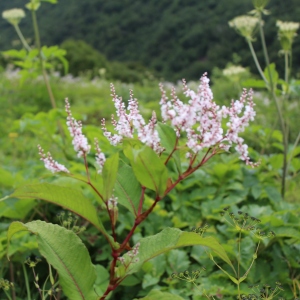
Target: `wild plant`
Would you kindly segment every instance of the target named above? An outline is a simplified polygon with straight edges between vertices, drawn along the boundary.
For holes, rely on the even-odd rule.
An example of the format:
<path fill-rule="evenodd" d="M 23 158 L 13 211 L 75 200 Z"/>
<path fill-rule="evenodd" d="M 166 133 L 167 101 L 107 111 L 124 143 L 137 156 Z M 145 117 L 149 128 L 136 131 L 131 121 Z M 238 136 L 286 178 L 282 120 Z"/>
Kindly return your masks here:
<path fill-rule="evenodd" d="M 62 165 L 53 158 L 50 152 L 45 152 L 40 144 L 38 150 L 46 169 L 75 180 L 92 191 L 93 199 L 86 198 L 80 189 L 73 187 L 45 183 L 26 185 L 16 189 L 10 197 L 39 199 L 54 203 L 71 211 L 94 226 L 104 237 L 110 249 L 112 259 L 108 268 L 109 276 L 106 287 L 103 291 L 95 284 L 96 272 L 86 248 L 76 233 L 71 228 L 73 219 L 63 221 L 67 228 L 40 221 L 34 221 L 26 223 L 14 222 L 10 225 L 8 232 L 9 241 L 16 232 L 27 230 L 36 235 L 41 255 L 58 271 L 60 288 L 69 299 L 105 299 L 130 275 L 138 271 L 143 263 L 158 255 L 175 248 L 193 245 L 200 245 L 209 249 L 211 256 L 216 255 L 234 268 L 222 246 L 212 237 L 204 237 L 195 232 L 184 232 L 175 228 L 167 228 L 155 235 L 142 238 L 133 245 L 133 238 L 137 228 L 153 211 L 158 204 L 181 182 L 207 163 L 212 158 L 218 154 L 228 152 L 233 146 L 241 160 L 253 168 L 258 164 L 251 161 L 247 146 L 240 135 L 254 118 L 255 114 L 251 91 L 244 90 L 239 100 L 232 101 L 230 107 L 218 106 L 213 100 L 213 95 L 209 85 L 209 80 L 205 74 L 201 77 L 198 91 L 190 90 L 183 80 L 183 89 L 188 101 L 184 102 L 179 99 L 173 88 L 170 101 L 161 85 L 162 97 L 160 102 L 162 122 L 158 122 L 154 111 L 148 124 L 140 113 L 138 102 L 131 91 L 127 107 L 111 85 L 111 90 L 117 116 L 112 116 L 112 133 L 107 127 L 106 120 L 102 120 L 102 127 L 104 135 L 114 147 L 108 155 L 104 153 L 96 139 L 94 148 L 95 170 L 88 155 L 92 148 L 83 132 L 83 124 L 75 119 L 72 114 L 69 99 L 64 100 L 67 117 L 66 127 L 72 138 L 72 143 L 77 156 L 83 163 L 85 172 L 81 174 L 74 174 L 71 167 Z M 118 231 L 119 219 L 124 208 L 131 213 L 132 225 L 125 236 L 119 236 Z M 236 281 L 241 278 L 239 272 Z"/>
<path fill-rule="evenodd" d="M 264 23 L 263 16 L 271 14 L 265 8 L 269 1 L 267 0 L 253 0 L 254 10 L 250 11 L 248 15 L 244 15 L 236 17 L 229 22 L 229 26 L 235 29 L 237 33 L 244 37 L 249 47 L 252 56 L 259 74 L 262 80 L 252 81 L 252 86 L 260 88 L 264 86 L 267 90 L 270 97 L 275 104 L 282 135 L 283 156 L 281 182 L 281 194 L 284 199 L 286 188 L 286 182 L 288 175 L 288 171 L 296 148 L 300 140 L 300 131 L 297 135 L 289 152 L 289 146 L 290 122 L 287 114 L 288 110 L 288 101 L 291 97 L 292 85 L 291 75 L 292 69 L 292 46 L 300 25 L 300 23 L 294 22 L 284 22 L 279 20 L 275 23 L 278 28 L 278 37 L 281 47 L 279 54 L 283 57 L 284 63 L 284 79 L 280 79 L 275 64 L 270 62 L 264 31 Z M 254 46 L 256 32 L 259 32 L 265 63 L 264 71 L 258 58 Z"/>

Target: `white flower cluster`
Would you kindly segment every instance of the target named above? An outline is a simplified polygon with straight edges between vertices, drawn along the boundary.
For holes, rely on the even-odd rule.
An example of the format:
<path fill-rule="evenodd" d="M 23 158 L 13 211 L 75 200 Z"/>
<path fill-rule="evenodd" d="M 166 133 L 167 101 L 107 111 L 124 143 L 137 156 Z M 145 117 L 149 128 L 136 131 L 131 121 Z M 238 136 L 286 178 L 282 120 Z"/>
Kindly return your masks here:
<path fill-rule="evenodd" d="M 160 139 L 157 131 L 155 127 L 157 120 L 155 112 L 153 112 L 152 117 L 147 125 L 144 119 L 139 112 L 138 103 L 137 99 L 134 98 L 131 90 L 130 93 L 130 98 L 128 102 L 127 110 L 121 97 L 117 96 L 113 85 L 111 85 L 111 88 L 113 100 L 116 109 L 117 121 L 112 115 L 112 121 L 114 128 L 117 133 L 113 134 L 106 129 L 105 123 L 105 119 L 102 120 L 102 129 L 104 130 L 104 134 L 109 140 L 112 145 L 116 145 L 122 142 L 124 137 L 133 138 L 136 132 L 138 139 L 144 143 L 152 148 L 156 153 L 160 153 L 164 150 L 160 144 Z"/>
<path fill-rule="evenodd" d="M 294 33 L 299 29 L 300 23 L 294 22 L 285 22 L 278 20 L 277 19 L 276 25 L 279 29 L 279 31 L 284 32 L 294 32 Z"/>
<path fill-rule="evenodd" d="M 47 157 L 44 153 L 44 151 L 40 145 L 38 145 L 39 153 L 40 157 L 41 155 L 41 160 L 44 162 L 45 168 L 49 170 L 53 173 L 60 172 L 70 173 L 68 169 L 64 166 L 55 161 L 54 160 L 51 155 L 49 151 L 47 154 Z"/>
<path fill-rule="evenodd" d="M 253 35 L 256 28 L 259 23 L 259 19 L 256 17 L 244 15 L 236 17 L 229 22 L 229 26 L 235 29 L 237 32 L 248 40 L 253 40 Z"/>
<path fill-rule="evenodd" d="M 7 20 L 9 22 L 14 25 L 17 25 L 19 23 L 21 19 L 25 17 L 25 13 L 24 10 L 15 8 L 15 9 L 6 10 L 2 12 L 2 18 Z"/>
<path fill-rule="evenodd" d="M 76 121 L 72 116 L 71 110 L 70 109 L 70 105 L 68 100 L 66 97 L 65 102 L 65 109 L 68 115 L 67 118 L 67 124 L 70 134 L 73 138 L 73 139 L 72 143 L 76 152 L 78 157 L 81 157 L 89 153 L 91 147 L 88 144 L 87 138 L 82 134 L 82 124 L 80 121 Z"/>
<path fill-rule="evenodd" d="M 186 96 L 191 99 L 185 104 L 177 98 L 174 90 L 172 93 L 172 98 L 169 102 L 166 94 L 162 87 L 161 111 L 164 122 L 170 121 L 175 130 L 178 137 L 185 131 L 188 139 L 187 144 L 188 148 L 195 154 L 205 148 L 217 147 L 226 151 L 230 148 L 232 144 L 236 144 L 236 151 L 240 154 L 240 158 L 250 165 L 255 166 L 250 161 L 248 154 L 248 146 L 242 143 L 245 141 L 237 135 L 244 131 L 245 127 L 249 125 L 249 121 L 254 119 L 255 113 L 254 109 L 254 104 L 252 100 L 252 90 L 248 94 L 245 89 L 240 99 L 232 102 L 231 107 L 224 107 L 220 108 L 213 100 L 213 95 L 209 85 L 209 80 L 205 74 L 201 77 L 200 84 L 197 93 L 189 89 L 184 80 L 184 91 Z M 229 118 L 227 125 L 228 129 L 226 133 L 223 132 L 222 123 L 222 118 Z"/>
<path fill-rule="evenodd" d="M 223 75 L 227 77 L 229 77 L 241 74 L 247 72 L 247 70 L 243 67 L 239 65 L 232 65 L 234 66 L 230 66 L 223 70 Z"/>

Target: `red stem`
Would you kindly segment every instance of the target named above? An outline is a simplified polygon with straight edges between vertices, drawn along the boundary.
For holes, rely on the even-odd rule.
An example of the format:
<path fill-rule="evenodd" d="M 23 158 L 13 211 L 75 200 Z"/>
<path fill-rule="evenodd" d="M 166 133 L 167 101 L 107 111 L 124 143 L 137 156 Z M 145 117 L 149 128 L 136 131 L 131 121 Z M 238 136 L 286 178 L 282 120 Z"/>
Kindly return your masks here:
<path fill-rule="evenodd" d="M 139 204 L 137 215 L 138 217 L 142 212 L 142 208 L 144 200 L 144 198 L 146 187 L 142 186 L 142 191 L 140 199 Z"/>
<path fill-rule="evenodd" d="M 167 188 L 162 197 L 157 195 L 154 202 L 149 209 L 142 213 L 142 205 L 144 200 L 145 192 L 146 187 L 142 187 L 142 193 L 139 205 L 138 214 L 136 218 L 133 226 L 128 234 L 120 246 L 117 250 L 113 249 L 112 256 L 113 256 L 113 260 L 111 264 L 110 271 L 110 281 L 108 286 L 103 296 L 98 300 L 105 300 L 105 299 L 111 291 L 115 290 L 124 278 L 115 278 L 115 268 L 117 260 L 120 255 L 126 248 L 138 225 L 144 221 L 153 210 L 158 202 L 164 198 L 176 185 L 187 177 L 194 172 L 204 164 L 213 156 L 218 152 L 213 149 L 212 153 L 208 157 L 208 155 L 212 148 L 209 148 L 199 164 L 192 168 L 192 164 L 195 160 L 196 156 L 194 158 L 186 171 L 178 177 L 178 178 L 172 185 Z M 172 153 L 175 152 L 176 145 Z M 170 156 L 169 156 L 165 164 L 166 164 Z"/>

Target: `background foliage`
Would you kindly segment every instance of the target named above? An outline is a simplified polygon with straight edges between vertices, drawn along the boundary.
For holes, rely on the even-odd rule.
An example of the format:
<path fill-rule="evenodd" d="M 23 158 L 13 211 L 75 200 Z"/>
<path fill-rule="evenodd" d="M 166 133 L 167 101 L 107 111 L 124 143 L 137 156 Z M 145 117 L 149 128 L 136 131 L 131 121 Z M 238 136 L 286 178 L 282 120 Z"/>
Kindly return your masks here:
<path fill-rule="evenodd" d="M 158 76 L 170 81 L 176 81 L 182 78 L 191 79 L 197 79 L 206 71 L 210 73 L 214 67 L 224 68 L 228 61 L 232 61 L 233 55 L 237 53 L 241 64 L 255 70 L 247 45 L 228 25 L 228 21 L 237 15 L 244 14 L 252 9 L 251 1 L 229 0 L 210 0 L 206 1 L 184 0 L 171 1 L 167 0 L 113 0 L 109 1 L 101 0 L 77 1 L 65 0 L 56 5 L 44 4 L 40 10 L 40 27 L 43 43 L 47 45 L 59 45 L 68 39 L 83 40 L 111 60 L 144 65 Z M 265 25 L 267 43 L 270 47 L 271 61 L 275 61 L 281 71 L 284 66 L 278 55 L 279 43 L 277 38 L 275 25 L 276 19 L 286 21 L 290 20 L 299 21 L 300 7 L 297 0 L 290 0 L 286 2 L 279 0 L 272 0 L 267 7 L 271 12 Z M 17 37 L 10 25 L 0 20 L 1 35 L 0 40 L 0 49 L 5 50 L 11 48 L 12 43 Z M 20 0 L 0 1 L 0 11 L 11 8 L 24 6 L 24 2 Z M 31 22 L 29 16 L 21 22 L 26 37 L 33 38 Z M 299 73 L 300 57 L 295 55 L 293 59 L 295 67 L 294 74 Z M 258 50 L 258 57 L 262 58 L 259 38 L 255 44 Z M 299 54 L 300 48 L 299 38 L 294 45 L 295 52 Z M 95 67 L 100 62 L 94 61 Z"/>

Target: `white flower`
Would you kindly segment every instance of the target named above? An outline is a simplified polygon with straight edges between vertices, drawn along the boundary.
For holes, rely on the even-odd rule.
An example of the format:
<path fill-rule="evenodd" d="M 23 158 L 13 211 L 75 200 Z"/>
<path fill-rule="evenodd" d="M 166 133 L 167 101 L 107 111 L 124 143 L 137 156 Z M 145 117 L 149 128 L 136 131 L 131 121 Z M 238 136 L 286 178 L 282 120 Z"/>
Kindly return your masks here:
<path fill-rule="evenodd" d="M 254 34 L 255 30 L 259 24 L 259 20 L 257 17 L 251 16 L 244 15 L 236 17 L 229 22 L 229 26 L 235 29 L 237 32 L 248 40 L 252 41 L 254 38 Z"/>
<path fill-rule="evenodd" d="M 25 17 L 25 13 L 24 10 L 15 8 L 15 9 L 6 10 L 2 12 L 2 18 L 7 20 L 10 23 L 15 26 L 16 25 L 21 21 L 21 19 Z"/>

